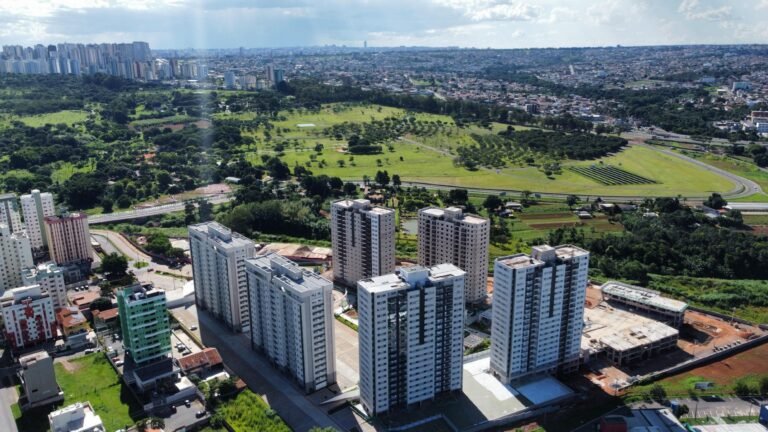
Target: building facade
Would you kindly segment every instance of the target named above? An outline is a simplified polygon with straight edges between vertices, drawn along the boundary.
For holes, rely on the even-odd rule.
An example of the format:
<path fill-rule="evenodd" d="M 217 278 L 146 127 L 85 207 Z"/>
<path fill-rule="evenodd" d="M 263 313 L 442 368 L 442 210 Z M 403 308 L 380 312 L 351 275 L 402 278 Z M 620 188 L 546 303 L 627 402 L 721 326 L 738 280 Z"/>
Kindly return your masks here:
<path fill-rule="evenodd" d="M 465 214 L 461 209 L 454 207 L 443 209 L 431 207 L 419 210 L 418 227 L 418 256 L 419 264 L 423 266 L 431 266 L 443 263 L 452 263 L 466 272 L 465 283 L 465 300 L 471 303 L 483 301 L 487 297 L 488 253 L 490 230 L 490 220 L 473 215 Z"/>
<path fill-rule="evenodd" d="M 42 288 L 43 292 L 47 293 L 53 302 L 54 309 L 62 308 L 68 305 L 64 275 L 61 269 L 53 262 L 35 265 L 23 269 L 21 273 L 22 280 L 22 284 L 26 286 L 33 285 L 38 285 Z"/>
<path fill-rule="evenodd" d="M 44 218 L 55 214 L 55 210 L 53 197 L 51 193 L 42 193 L 36 189 L 29 194 L 22 195 L 20 199 L 25 227 L 33 249 L 39 249 L 48 246 L 48 241 L 45 234 Z"/>
<path fill-rule="evenodd" d="M 0 194 L 0 224 L 4 224 L 7 225 L 12 233 L 24 230 L 24 227 L 21 221 L 20 210 L 16 195 L 11 193 L 6 194 Z"/>
<path fill-rule="evenodd" d="M 189 226 L 190 249 L 197 306 L 209 312 L 235 332 L 248 332 L 250 328 L 250 316 L 248 308 L 248 290 L 245 271 L 245 261 L 255 255 L 255 242 L 215 222 L 206 223 Z"/>
<path fill-rule="evenodd" d="M 19 405 L 22 410 L 27 410 L 35 407 L 57 403 L 63 401 L 64 395 L 56 380 L 53 361 L 46 351 L 42 350 L 19 357 L 20 370 L 18 374 L 21 384 L 22 393 L 19 399 Z"/>
<path fill-rule="evenodd" d="M 30 240 L 24 231 L 12 233 L 7 225 L 0 223 L 0 296 L 8 289 L 19 287 L 23 285 L 22 269 L 33 266 L 33 259 Z"/>
<path fill-rule="evenodd" d="M 276 366 L 290 374 L 308 393 L 316 391 L 336 382 L 333 324 L 333 283 L 301 267 L 291 261 L 273 253 L 245 261 L 249 293 L 252 348 L 262 351 Z"/>
<path fill-rule="evenodd" d="M 491 372 L 499 379 L 505 383 L 536 373 L 570 373 L 578 368 L 589 265 L 589 252 L 577 247 L 566 245 L 554 247 L 544 245 L 534 247 L 531 255 L 519 254 L 495 259 L 491 339 Z"/>
<path fill-rule="evenodd" d="M 464 271 L 452 264 L 442 264 L 429 268 L 419 267 L 401 268 L 397 272 L 360 281 L 358 286 L 359 339 L 360 361 L 360 395 L 363 406 L 369 414 L 376 415 L 400 407 L 407 407 L 436 397 L 447 392 L 460 391 L 462 387 L 464 309 Z"/>
<path fill-rule="evenodd" d="M 125 349 L 129 352 L 132 360 L 138 365 L 147 364 L 155 360 L 164 359 L 171 352 L 170 327 L 167 309 L 165 291 L 137 284 L 120 290 L 117 295 L 119 315 Z"/>
<path fill-rule="evenodd" d="M 393 272 L 395 265 L 395 212 L 391 209 L 372 206 L 369 200 L 357 199 L 335 201 L 331 206 L 331 226 L 333 273 L 334 280 L 349 286 L 355 286 L 359 280 Z"/>
<path fill-rule="evenodd" d="M 90 234 L 87 216 L 85 213 L 71 213 L 59 216 L 48 216 L 44 218 L 44 222 L 45 234 L 48 240 L 49 251 L 51 259 L 58 264 L 61 265 L 92 260 L 92 256 Z"/>
<path fill-rule="evenodd" d="M 5 327 L 5 337 L 7 346 L 17 350 L 53 340 L 57 337 L 58 333 L 53 304 L 48 294 L 44 293 L 39 285 L 34 285 L 7 290 L 0 299 L 0 307 L 2 311 Z"/>

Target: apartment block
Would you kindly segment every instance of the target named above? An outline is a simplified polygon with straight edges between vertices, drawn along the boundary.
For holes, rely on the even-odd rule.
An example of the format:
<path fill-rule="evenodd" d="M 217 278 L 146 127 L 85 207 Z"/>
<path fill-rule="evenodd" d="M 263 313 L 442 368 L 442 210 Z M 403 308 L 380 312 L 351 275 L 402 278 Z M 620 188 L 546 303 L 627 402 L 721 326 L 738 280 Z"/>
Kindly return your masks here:
<path fill-rule="evenodd" d="M 464 284 L 465 272 L 452 264 L 442 264 L 428 268 L 418 266 L 400 269 L 394 273 L 362 280 L 358 284 L 359 342 L 360 358 L 360 393 L 363 406 L 369 414 L 374 415 L 387 412 L 394 408 L 408 407 L 449 392 L 460 391 L 462 386 L 464 307 Z"/>
<path fill-rule="evenodd" d="M 490 220 L 474 215 L 464 214 L 462 209 L 454 207 L 443 209 L 431 207 L 419 210 L 418 227 L 418 263 L 423 266 L 431 266 L 443 263 L 452 263 L 466 272 L 465 285 L 465 300 L 470 303 L 481 302 L 487 297 L 488 253 L 490 230 Z"/>
<path fill-rule="evenodd" d="M 272 253 L 246 261 L 246 271 L 249 293 L 252 348 L 260 350 L 279 368 L 287 372 L 308 393 L 324 388 L 336 382 L 334 345 L 332 282 L 276 254 Z"/>
<path fill-rule="evenodd" d="M 5 337 L 7 346 L 16 349 L 20 349 L 33 346 L 56 338 L 58 333 L 53 304 L 48 294 L 43 292 L 39 285 L 34 285 L 7 290 L 0 299 L 0 307 L 2 311 L 5 328 Z"/>
<path fill-rule="evenodd" d="M 52 194 L 48 193 L 42 193 L 36 189 L 29 194 L 22 195 L 20 199 L 25 227 L 33 249 L 39 249 L 49 245 L 45 233 L 44 218 L 50 216 L 54 216 L 55 212 L 54 202 Z"/>
<path fill-rule="evenodd" d="M 90 232 L 86 213 L 69 213 L 58 216 L 48 216 L 44 218 L 45 231 L 48 242 L 50 256 L 53 261 L 60 265 L 92 260 Z"/>
<path fill-rule="evenodd" d="M 535 373 L 570 373 L 578 368 L 589 265 L 589 252 L 575 246 L 565 245 L 554 247 L 543 245 L 532 248 L 532 255 L 520 254 L 498 258 L 495 262 L 491 338 L 491 372 L 505 384 Z"/>
<path fill-rule="evenodd" d="M 236 332 L 248 332 L 250 328 L 250 314 L 248 308 L 248 290 L 245 271 L 245 261 L 255 255 L 255 242 L 215 222 L 209 222 L 188 226 L 196 301 L 198 308 L 206 310 Z"/>
<path fill-rule="evenodd" d="M 65 395 L 57 383 L 52 359 L 46 351 L 42 350 L 19 357 L 20 368 L 18 374 L 21 384 L 21 394 L 19 398 L 19 407 L 24 411 L 28 410 L 32 408 L 57 403 L 63 401 Z"/>
<path fill-rule="evenodd" d="M 16 195 L 11 193 L 0 194 L 0 224 L 4 224 L 8 226 L 11 232 L 16 232 L 24 230 L 24 227 L 21 220 L 19 204 Z"/>
<path fill-rule="evenodd" d="M 26 286 L 33 285 L 38 285 L 42 288 L 43 292 L 47 293 L 53 302 L 54 309 L 64 308 L 68 305 L 64 275 L 63 271 L 54 262 L 51 262 L 25 268 L 21 271 L 22 285 Z"/>
<path fill-rule="evenodd" d="M 369 200 L 357 199 L 355 200 L 340 200 L 332 203 L 331 212 L 332 255 L 334 280 L 349 286 L 355 286 L 359 280 L 393 272 L 395 265 L 395 212 L 391 209 L 380 207 L 372 206 Z"/>
<path fill-rule="evenodd" d="M 22 269 L 33 266 L 33 259 L 30 240 L 24 231 L 12 233 L 8 225 L 0 223 L 0 296 L 8 289 L 15 288 L 23 285 Z"/>
<path fill-rule="evenodd" d="M 134 363 L 139 366 L 147 364 L 155 360 L 164 359 L 171 352 L 170 327 L 167 309 L 165 292 L 158 289 L 153 289 L 151 285 L 145 286 L 137 284 L 120 290 L 117 294 L 119 316 L 125 348 Z"/>

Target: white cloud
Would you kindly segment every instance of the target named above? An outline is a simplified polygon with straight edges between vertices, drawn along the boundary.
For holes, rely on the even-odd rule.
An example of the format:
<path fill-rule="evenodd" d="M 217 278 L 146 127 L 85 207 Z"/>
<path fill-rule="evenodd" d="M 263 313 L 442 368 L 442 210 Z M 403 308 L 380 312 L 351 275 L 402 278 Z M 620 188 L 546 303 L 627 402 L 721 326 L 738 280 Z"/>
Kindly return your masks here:
<path fill-rule="evenodd" d="M 768 9 L 768 0 L 762 0 L 755 6 L 756 10 Z"/>
<path fill-rule="evenodd" d="M 678 12 L 682 13 L 687 20 L 696 20 L 719 21 L 730 19 L 732 16 L 732 6 L 728 5 L 724 5 L 719 7 L 704 7 L 700 4 L 700 0 L 683 0 L 678 7 Z"/>
<path fill-rule="evenodd" d="M 507 0 L 433 0 L 436 4 L 452 8 L 460 11 L 467 17 L 474 21 L 530 21 L 536 18 L 539 14 L 538 8 L 526 3 Z"/>

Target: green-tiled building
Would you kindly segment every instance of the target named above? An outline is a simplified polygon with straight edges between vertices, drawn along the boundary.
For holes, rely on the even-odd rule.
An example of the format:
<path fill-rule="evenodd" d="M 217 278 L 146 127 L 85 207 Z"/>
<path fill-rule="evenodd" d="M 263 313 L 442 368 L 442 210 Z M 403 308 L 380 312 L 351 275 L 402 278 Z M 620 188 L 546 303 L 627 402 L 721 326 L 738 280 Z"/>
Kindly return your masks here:
<path fill-rule="evenodd" d="M 166 304 L 165 291 L 153 289 L 151 285 L 143 286 L 138 284 L 122 289 L 117 296 L 119 315 L 125 348 L 130 353 L 133 360 L 137 365 L 144 365 L 154 360 L 166 357 L 171 352 L 170 327 Z"/>

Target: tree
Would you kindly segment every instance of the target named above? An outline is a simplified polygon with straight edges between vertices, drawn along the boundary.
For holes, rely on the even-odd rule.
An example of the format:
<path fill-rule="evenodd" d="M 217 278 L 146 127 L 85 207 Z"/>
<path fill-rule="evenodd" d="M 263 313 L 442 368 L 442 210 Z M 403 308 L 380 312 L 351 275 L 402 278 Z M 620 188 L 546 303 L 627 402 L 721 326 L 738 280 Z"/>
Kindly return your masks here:
<path fill-rule="evenodd" d="M 655 400 L 660 402 L 666 400 L 667 396 L 666 389 L 665 391 L 664 387 L 659 384 L 656 384 L 651 388 L 650 393 L 651 398 Z"/>
<path fill-rule="evenodd" d="M 483 207 L 490 213 L 501 207 L 503 204 L 503 202 L 499 196 L 495 195 L 488 195 L 483 203 Z"/>
<path fill-rule="evenodd" d="M 768 376 L 765 376 L 760 379 L 758 386 L 758 389 L 761 396 L 766 397 L 764 396 L 768 396 Z"/>
<path fill-rule="evenodd" d="M 104 311 L 105 310 L 112 309 L 113 305 L 111 299 L 107 297 L 100 297 L 95 300 L 89 305 L 89 309 L 93 311 L 94 310 Z"/>
<path fill-rule="evenodd" d="M 185 216 L 184 223 L 187 225 L 193 224 L 196 220 L 196 216 L 195 212 L 196 210 L 195 206 L 193 202 L 187 202 L 186 204 L 185 202 L 184 212 Z"/>
<path fill-rule="evenodd" d="M 708 207 L 715 209 L 721 209 L 728 204 L 726 200 L 722 198 L 721 194 L 713 193 L 710 197 L 705 200 L 703 204 Z"/>
<path fill-rule="evenodd" d="M 64 202 L 74 209 L 85 209 L 92 208 L 95 204 L 99 202 L 106 185 L 104 180 L 92 174 L 76 173 L 61 186 L 60 196 Z"/>
<path fill-rule="evenodd" d="M 390 183 L 390 178 L 387 171 L 377 171 L 376 175 L 375 176 L 375 182 L 381 186 L 382 188 Z"/>
<path fill-rule="evenodd" d="M 113 202 L 112 200 L 108 198 L 104 198 L 101 202 L 102 210 L 103 208 L 103 213 L 111 213 L 113 210 Z"/>
<path fill-rule="evenodd" d="M 448 196 L 448 200 L 451 204 L 455 204 L 462 205 L 467 203 L 468 199 L 468 191 L 465 189 L 450 189 Z"/>
<path fill-rule="evenodd" d="M 345 183 L 343 187 L 343 191 L 344 195 L 349 196 L 351 196 L 356 195 L 357 191 L 357 187 L 354 183 L 348 182 L 346 183 Z"/>
<path fill-rule="evenodd" d="M 397 188 L 399 188 L 401 185 L 402 184 L 400 176 L 398 174 L 394 174 L 392 177 L 392 184 Z"/>
<path fill-rule="evenodd" d="M 524 205 L 528 205 L 529 203 L 530 198 L 532 194 L 532 192 L 528 190 L 523 190 L 521 193 L 521 204 Z"/>
<path fill-rule="evenodd" d="M 105 256 L 102 260 L 101 268 L 103 272 L 108 273 L 111 275 L 119 277 L 125 275 L 128 267 L 128 263 L 126 257 L 122 255 L 116 253 L 112 253 Z"/>
<path fill-rule="evenodd" d="M 748 384 L 743 381 L 739 381 L 735 384 L 734 389 L 734 393 L 738 396 L 742 397 L 744 396 L 748 396 L 752 395 L 753 391 L 749 386 Z"/>
<path fill-rule="evenodd" d="M 213 204 L 212 204 L 206 200 L 201 200 L 198 205 L 198 213 L 200 222 L 207 222 L 213 220 Z"/>
<path fill-rule="evenodd" d="M 571 208 L 580 202 L 580 198 L 578 196 L 574 195 L 570 195 L 566 198 L 566 202 L 570 209 Z"/>

